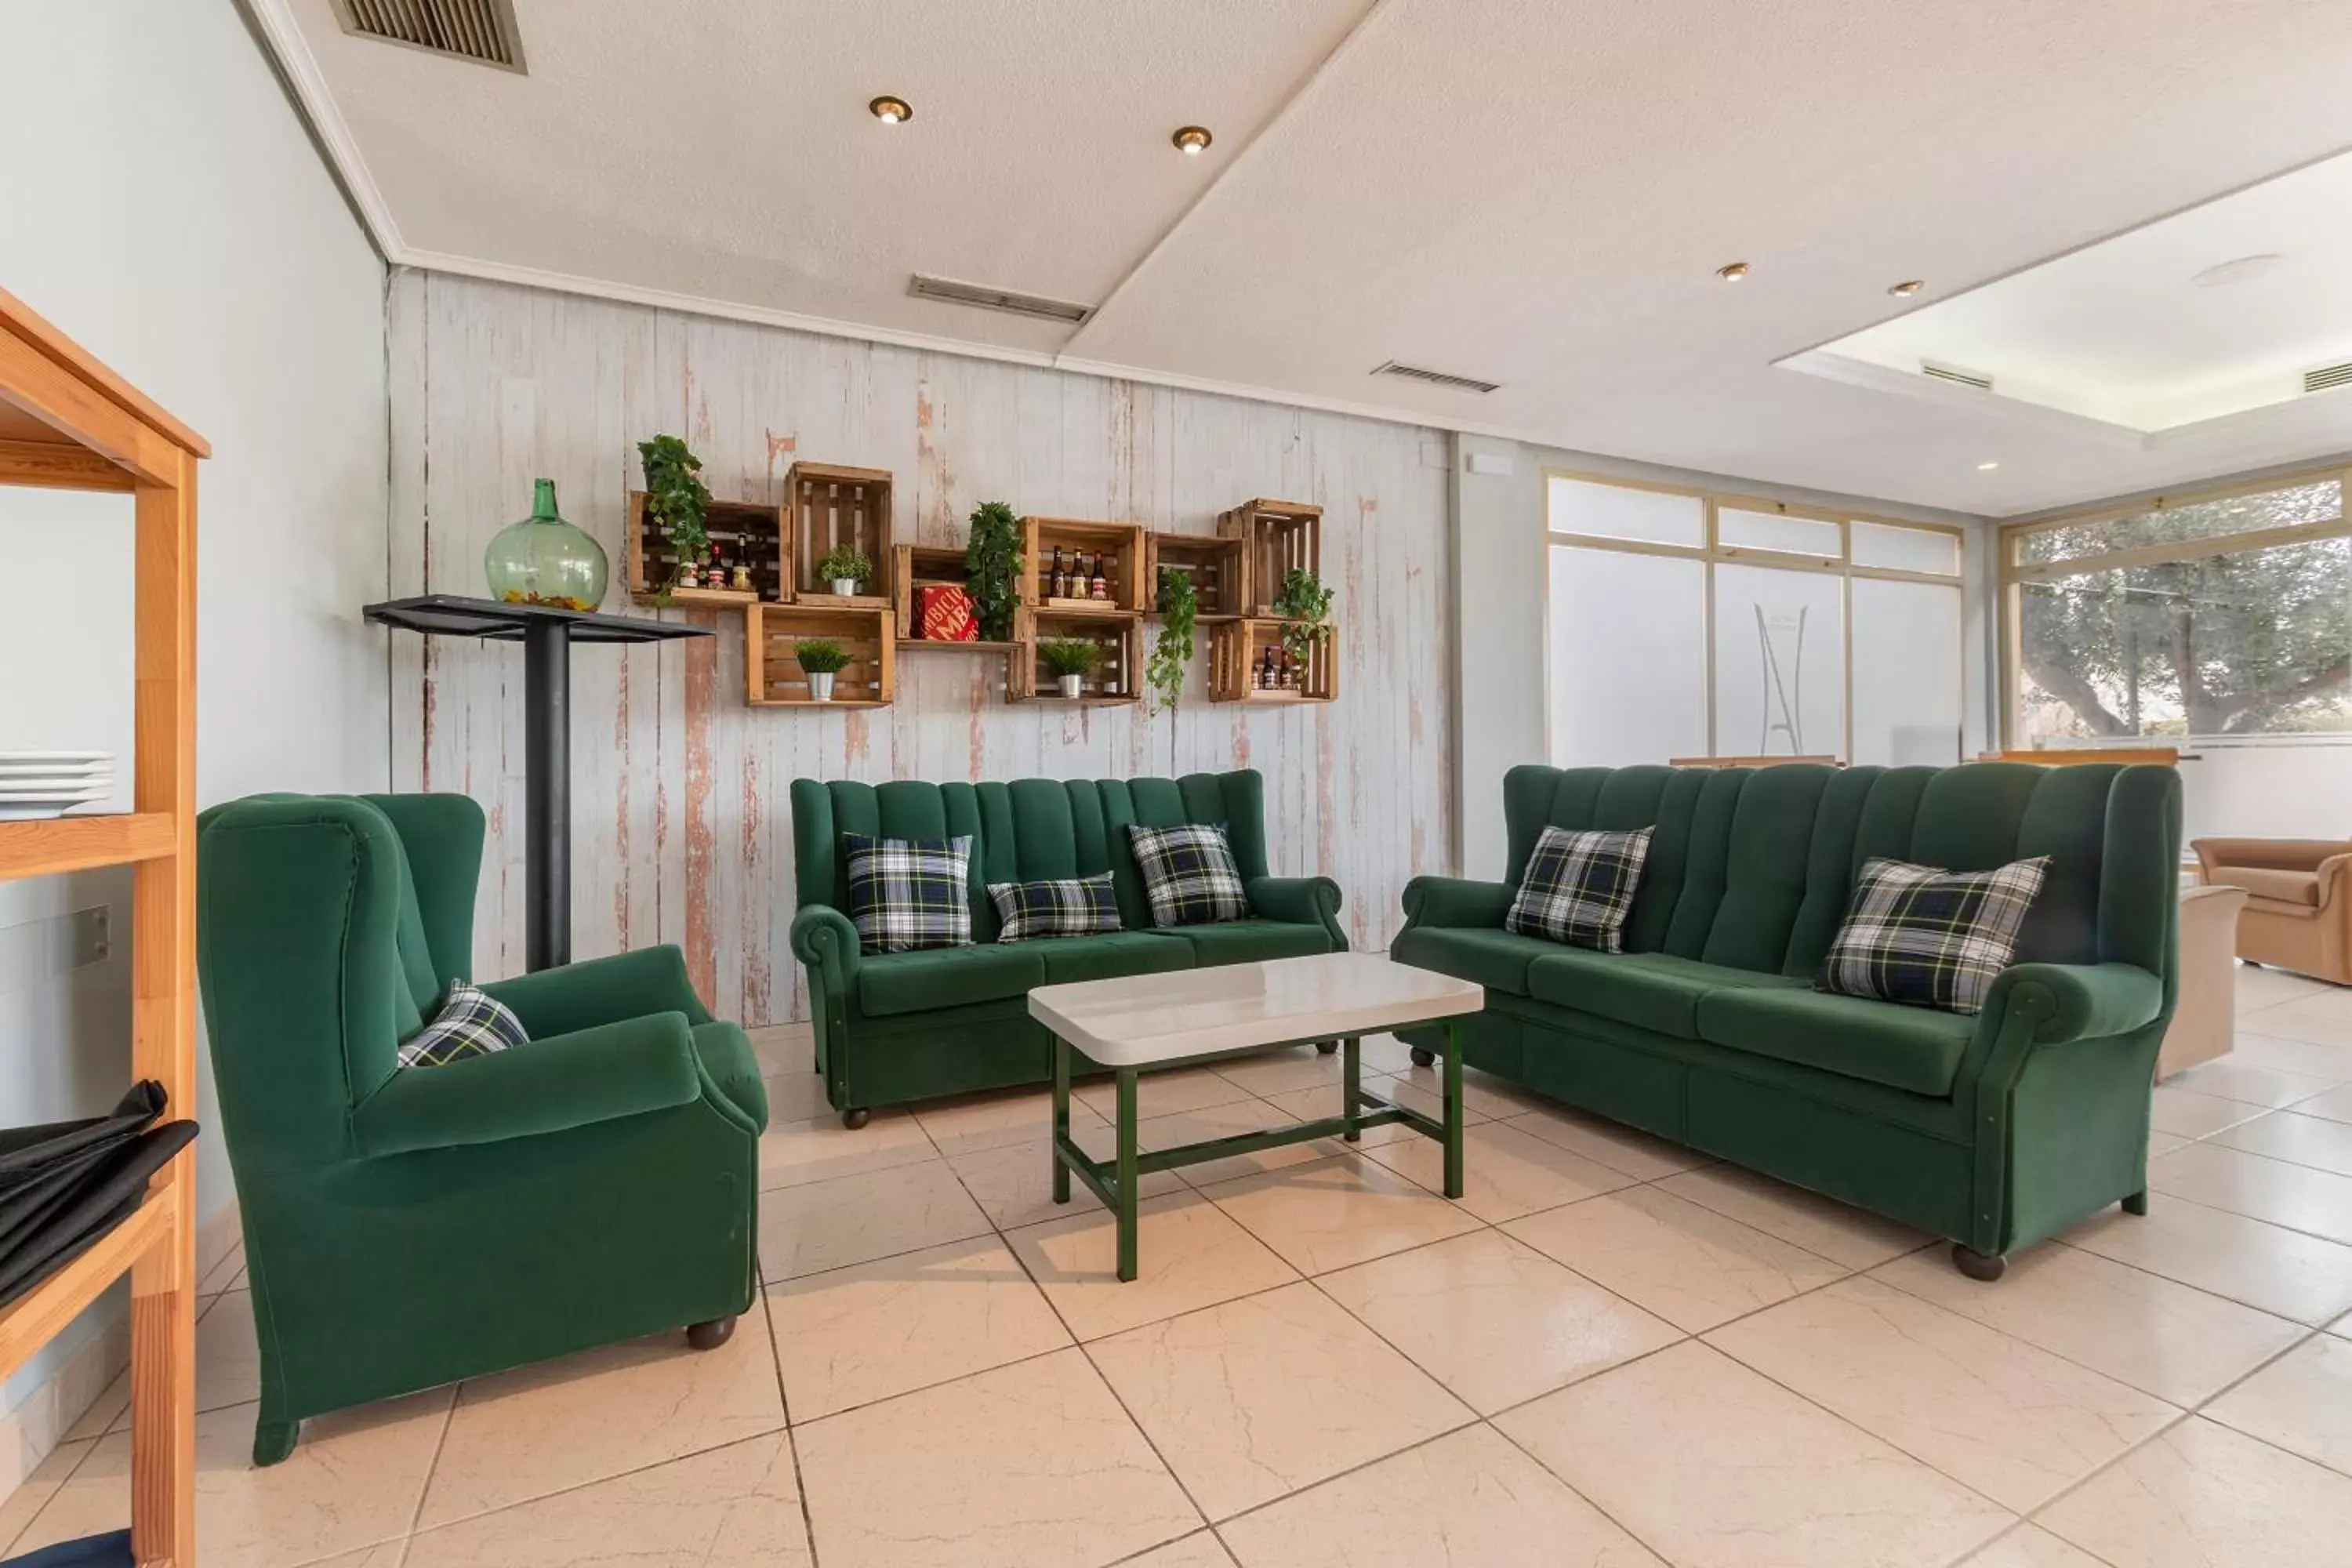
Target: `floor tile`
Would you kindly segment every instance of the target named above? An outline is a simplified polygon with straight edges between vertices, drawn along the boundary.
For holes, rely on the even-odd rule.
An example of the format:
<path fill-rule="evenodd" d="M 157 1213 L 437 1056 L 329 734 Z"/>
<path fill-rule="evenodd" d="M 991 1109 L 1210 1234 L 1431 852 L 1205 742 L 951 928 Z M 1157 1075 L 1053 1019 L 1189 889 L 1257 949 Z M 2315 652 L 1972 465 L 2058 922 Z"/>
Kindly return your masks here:
<path fill-rule="evenodd" d="M 766 1300 L 790 1417 L 799 1423 L 1064 1347 L 1073 1342 L 1044 1297 L 1003 1242 L 992 1235 L 790 1281 L 769 1289 Z"/>
<path fill-rule="evenodd" d="M 2330 1089 L 2309 1100 L 2297 1102 L 2294 1109 L 2298 1114 L 2325 1118 L 2338 1121 L 2352 1121 L 2352 1084 Z"/>
<path fill-rule="evenodd" d="M 2346 1474 L 2352 1474 L 2352 1342 L 2319 1334 L 2294 1349 L 2208 1405 L 2202 1413 L 2211 1419 Z"/>
<path fill-rule="evenodd" d="M 1472 1420 L 1471 1412 L 1311 1285 L 1302 1283 L 1133 1330 L 1090 1344 L 1087 1352 L 1187 1490 L 1212 1520 L 1223 1519 Z"/>
<path fill-rule="evenodd" d="M 2352 1038 L 2328 1044 L 2270 1037 L 2242 1026 L 2236 1030 L 2227 1060 L 2240 1065 L 2274 1069 L 2336 1083 L 2352 1081 Z"/>
<path fill-rule="evenodd" d="M 759 1143 L 761 1185 L 763 1191 L 829 1180 L 933 1160 L 939 1153 L 914 1118 L 903 1111 L 877 1112 L 866 1127 L 850 1131 L 830 1111 L 809 1121 L 788 1122 L 773 1118 Z"/>
<path fill-rule="evenodd" d="M 1664 1568 L 1662 1561 L 1503 1436 L 1483 1425 L 1449 1434 L 1232 1521 L 1222 1528 L 1244 1568 L 1418 1568 L 1448 1563 L 1477 1568 Z"/>
<path fill-rule="evenodd" d="M 196 1331 L 197 1409 L 202 1412 L 259 1399 L 258 1355 L 249 1290 L 241 1289 L 201 1299 Z M 68 1438 L 94 1437 L 125 1427 L 129 1420 L 130 1374 L 126 1368 L 66 1433 Z"/>
<path fill-rule="evenodd" d="M 318 1417 L 305 1423 L 294 1454 L 277 1466 L 257 1469 L 249 1462 L 257 1405 L 232 1406 L 196 1416 L 196 1529 L 205 1563 L 247 1568 L 289 1568 L 398 1539 L 409 1527 L 449 1415 L 453 1391 L 441 1389 Z M 101 1438 L 15 1545 L 21 1552 L 125 1527 L 129 1523 L 131 1442 L 128 1431 Z"/>
<path fill-rule="evenodd" d="M 1213 1532 L 1206 1530 L 1136 1556 L 1121 1560 L 1117 1568 L 1235 1568 L 1234 1561 Z"/>
<path fill-rule="evenodd" d="M 1928 1244 L 1933 1238 L 1910 1227 L 1815 1193 L 1736 1166 L 1720 1164 L 1665 1178 L 1658 1187 L 1853 1269 L 1867 1268 Z"/>
<path fill-rule="evenodd" d="M 1391 1171 L 1356 1157 L 1343 1156 L 1202 1188 L 1202 1193 L 1297 1269 L 1313 1275 L 1476 1228 L 1477 1222 L 1470 1214 Z"/>
<path fill-rule="evenodd" d="M 2147 1157 L 2152 1160 L 2184 1145 L 2191 1140 L 2151 1128 L 2148 1137 Z"/>
<path fill-rule="evenodd" d="M 1967 1560 L 1961 1568 L 2108 1568 L 2097 1559 L 2032 1523 L 2022 1523 Z"/>
<path fill-rule="evenodd" d="M 2249 1013 L 2326 994 L 2332 988 L 2324 981 L 2279 969 L 2239 963 L 2235 972 L 2235 1005 L 2242 1021 Z"/>
<path fill-rule="evenodd" d="M 462 1384 L 417 1521 L 418 1529 L 452 1521 L 782 1428 L 785 1421 L 766 1315 L 756 1310 L 743 1314 L 730 1341 L 712 1352 L 692 1352 L 679 1332 L 651 1337 L 526 1366 Z"/>
<path fill-rule="evenodd" d="M 1687 1200 L 1648 1186 L 1606 1195 L 1508 1223 L 1503 1228 L 1598 1283 L 1688 1332 L 1699 1332 L 1843 1276 L 1849 1269 Z"/>
<path fill-rule="evenodd" d="M 1578 1275 L 1525 1243 L 1497 1231 L 1484 1229 L 1319 1277 L 1320 1288 L 1482 1415 L 1495 1412 L 1668 1344 L 1683 1337 L 1679 1330 Z"/>
<path fill-rule="evenodd" d="M 2206 1142 L 2191 1144 L 2149 1163 L 2147 1179 L 2152 1192 L 2177 1196 L 2341 1242 L 2352 1243 L 2352 1178 Z"/>
<path fill-rule="evenodd" d="M 1858 1277 L 1768 1310 L 1708 1334 L 1707 1343 L 2012 1510 L 2027 1512 L 2178 1417 L 2176 1407 L 1874 1279 Z"/>
<path fill-rule="evenodd" d="M 1502 1119 L 1547 1108 L 1549 1100 L 1498 1076 L 1465 1071 L 1463 1079 L 1465 1110 L 1485 1118 Z M 1404 1103 L 1436 1107 L 1442 1105 L 1443 1075 L 1439 1067 L 1409 1067 L 1403 1073 L 1390 1075 L 1391 1081 L 1402 1087 L 1397 1097 Z M 1407 1088 L 1417 1092 L 1417 1097 L 1402 1092 Z"/>
<path fill-rule="evenodd" d="M 1143 1074 L 1138 1083 L 1139 1120 L 1146 1120 L 1252 1098 L 1253 1093 L 1210 1068 L 1204 1067 Z M 1107 1122 L 1116 1120 L 1116 1080 L 1106 1077 L 1074 1088 L 1073 1101 L 1085 1104 Z"/>
<path fill-rule="evenodd" d="M 2333 1568 L 2344 1561 L 2345 1542 L 2352 1537 L 2352 1480 L 2201 1418 L 2182 1422 L 2045 1510 L 2038 1523 L 2110 1563 L 2138 1568 Z"/>
<path fill-rule="evenodd" d="M 61 1440 L 0 1502 L 0 1555 L 9 1554 L 16 1539 L 95 1447 L 96 1438 Z"/>
<path fill-rule="evenodd" d="M 2286 1110 L 2272 1111 L 2214 1133 L 2210 1141 L 2218 1145 L 2352 1177 L 2352 1124 Z"/>
<path fill-rule="evenodd" d="M 2352 1045 L 2352 990 L 2333 987 L 2240 1017 L 2241 1027 L 2262 1036 L 2324 1045 Z"/>
<path fill-rule="evenodd" d="M 2294 1342 L 2305 1331 L 2292 1322 L 2070 1247 L 2049 1243 L 2012 1256 L 2004 1279 L 1988 1285 L 1961 1276 L 1940 1251 L 1912 1255 L 1880 1268 L 1873 1277 L 2175 1405 L 2198 1405 Z"/>
<path fill-rule="evenodd" d="M 764 1279 L 769 1283 L 982 1235 L 992 1226 L 946 1162 L 931 1158 L 921 1163 L 851 1176 L 765 1195 L 760 1207 L 758 1252 Z"/>
<path fill-rule="evenodd" d="M 1442 1121 L 1444 1114 L 1442 1091 L 1437 1086 L 1434 1074 L 1429 1069 L 1416 1069 L 1412 1078 L 1382 1077 L 1367 1079 L 1364 1088 L 1395 1103 L 1417 1110 L 1433 1119 Z M 1502 1103 L 1490 1096 L 1480 1096 L 1493 1110 L 1472 1103 L 1472 1097 L 1465 1088 L 1463 1120 L 1466 1127 L 1496 1119 L 1496 1110 L 1507 1115 L 1524 1113 L 1527 1107 Z"/>
<path fill-rule="evenodd" d="M 1139 1149 L 1150 1151 L 1268 1130 L 1339 1112 L 1335 1091 L 1328 1103 L 1302 1111 L 1253 1098 L 1144 1121 L 1138 1127 Z M 1333 1156 L 1342 1146 L 1334 1141 L 1318 1140 L 1179 1167 L 1170 1173 L 1191 1186 L 1198 1187 Z M 1097 1158 L 1109 1159 L 1115 1152 L 1115 1131 L 1107 1126 L 1098 1135 L 1080 1138 L 1081 1148 Z M 1300 1098 L 1319 1097 L 1324 1091 L 1307 1090 Z"/>
<path fill-rule="evenodd" d="M 2264 1108 L 2182 1088 L 2176 1079 L 2155 1087 L 2151 1099 L 2151 1127 L 2189 1140 L 2202 1138 L 2245 1121 L 2265 1114 Z"/>
<path fill-rule="evenodd" d="M 2009 1526 L 2012 1516 L 1962 1486 L 1701 1343 L 1689 1341 L 1502 1415 L 1495 1424 L 1616 1521 L 1681 1568 L 1859 1568 L 1949 1562 Z"/>
<path fill-rule="evenodd" d="M 1412 1064 L 1410 1047 L 1393 1033 L 1362 1037 L 1360 1051 L 1362 1068 L 1366 1072 L 1390 1076 L 1407 1070 Z"/>
<path fill-rule="evenodd" d="M 1595 1115 L 1558 1105 L 1548 1105 L 1543 1109 L 1508 1119 L 1510 1125 L 1622 1172 L 1639 1181 L 1651 1181 L 1712 1163 L 1708 1157 L 1683 1146 Z"/>
<path fill-rule="evenodd" d="M 824 1079 L 813 1070 L 795 1070 L 772 1075 L 764 1079 L 771 1125 L 782 1125 L 832 1117 Z"/>
<path fill-rule="evenodd" d="M 2167 1087 L 2273 1108 L 2282 1107 L 2315 1095 L 2332 1087 L 2326 1079 L 2234 1063 L 2226 1058 L 2200 1065 L 2167 1080 Z"/>
<path fill-rule="evenodd" d="M 213 1295 L 246 1284 L 246 1256 L 242 1239 L 232 1245 L 231 1249 L 205 1276 L 199 1285 L 199 1295 Z"/>
<path fill-rule="evenodd" d="M 1265 1097 L 1328 1086 L 1336 1093 L 1341 1079 L 1342 1062 L 1339 1052 L 1325 1057 L 1311 1047 L 1294 1047 L 1220 1062 L 1214 1068 L 1221 1076 L 1252 1094 Z"/>
<path fill-rule="evenodd" d="M 915 1108 L 913 1117 L 940 1153 L 952 1156 L 1013 1145 L 1049 1148 L 1053 1110 L 1049 1091 L 1036 1087 L 926 1102 Z M 1073 1128 L 1108 1124 L 1090 1109 L 1075 1098 L 1071 1110 Z"/>
<path fill-rule="evenodd" d="M 1007 1238 L 1061 1319 L 1080 1340 L 1092 1340 L 1294 1281 L 1298 1273 L 1215 1205 L 1196 1193 L 1150 1200 L 1138 1205 L 1138 1279 L 1122 1283 L 1117 1277 L 1117 1227 L 1114 1216 L 1081 1191 L 1082 1211 L 1054 1222 L 1013 1232 Z"/>
<path fill-rule="evenodd" d="M 603 1568 L 614 1563 L 677 1565 L 682 1568 L 783 1568 L 812 1563 L 788 1436 L 779 1432 L 700 1453 L 418 1534 L 410 1543 L 404 1568 Z"/>
<path fill-rule="evenodd" d="M 1264 1101 L 1276 1115 L 1276 1120 L 1297 1122 L 1341 1115 L 1341 1094 L 1337 1083 L 1328 1086 L 1270 1095 Z M 1393 1142 L 1422 1138 L 1422 1134 L 1402 1124 L 1389 1123 L 1362 1131 L 1357 1148 L 1362 1152 Z M 1187 1175 L 1198 1184 L 1209 1184 L 1214 1177 L 1206 1173 L 1223 1168 L 1228 1163 L 1220 1161 L 1216 1165 L 1187 1168 Z M 1381 1080 L 1367 1076 L 1363 1088 L 1377 1094 Z M 1302 1147 L 1331 1151 L 1342 1146 L 1336 1142 L 1325 1142 Z M 1295 1155 L 1295 1149 L 1274 1150 L 1276 1159 Z M 1267 1155 L 1252 1157 L 1265 1161 Z"/>
<path fill-rule="evenodd" d="M 1464 1136 L 1465 1178 L 1461 1207 L 1491 1225 L 1633 1184 L 1631 1177 L 1519 1130 L 1496 1122 L 1465 1129 Z M 1433 1193 L 1443 1193 L 1444 1147 L 1428 1137 L 1414 1135 L 1368 1150 L 1365 1156 L 1405 1175 Z"/>
<path fill-rule="evenodd" d="M 1075 1348 L 849 1412 L 797 1428 L 794 1435 L 817 1553 L 825 1568 L 1093 1568 L 1198 1531 L 1201 1517 L 1079 1350 Z"/>
<path fill-rule="evenodd" d="M 988 1218 L 998 1229 L 1008 1230 L 1063 1216 L 1071 1210 L 1052 1201 L 1052 1155 L 1043 1142 L 1034 1147 L 1018 1145 L 951 1157 L 948 1163 Z M 1139 1183 L 1139 1195 L 1145 1198 L 1186 1190 L 1185 1184 L 1173 1171 L 1145 1173 Z M 1095 1204 L 1090 1193 L 1074 1183 L 1072 1203 Z"/>
<path fill-rule="evenodd" d="M 2188 1200 L 2159 1194 L 2152 1197 L 2148 1215 L 2136 1216 L 2110 1208 L 2062 1237 L 2065 1243 L 2299 1322 L 2316 1325 L 2352 1307 L 2352 1247 Z"/>
<path fill-rule="evenodd" d="M 814 1025 L 805 1021 L 746 1029 L 746 1035 L 764 1074 L 776 1075 L 804 1071 L 814 1074 L 815 1064 Z"/>

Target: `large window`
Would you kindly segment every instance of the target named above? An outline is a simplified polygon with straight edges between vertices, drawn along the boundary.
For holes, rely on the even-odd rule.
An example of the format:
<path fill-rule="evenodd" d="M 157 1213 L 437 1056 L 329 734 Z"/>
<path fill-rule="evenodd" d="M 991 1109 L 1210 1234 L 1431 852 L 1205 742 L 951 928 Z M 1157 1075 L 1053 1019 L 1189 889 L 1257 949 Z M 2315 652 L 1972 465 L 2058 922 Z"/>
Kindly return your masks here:
<path fill-rule="evenodd" d="M 1550 691 L 1550 752 L 1557 765 L 1621 765 L 1706 756 L 1821 756 L 1858 763 L 1947 763 L 1959 760 L 1962 711 L 1962 533 L 1957 529 L 1862 518 L 1729 496 L 1549 473 Z"/>
<path fill-rule="evenodd" d="M 2268 487 L 2011 528 L 2003 532 L 2005 659 L 2011 742 L 2020 746 L 2130 737 L 2216 740 L 2352 731 L 2352 533 L 2343 519 L 2344 474 L 2328 472 Z"/>

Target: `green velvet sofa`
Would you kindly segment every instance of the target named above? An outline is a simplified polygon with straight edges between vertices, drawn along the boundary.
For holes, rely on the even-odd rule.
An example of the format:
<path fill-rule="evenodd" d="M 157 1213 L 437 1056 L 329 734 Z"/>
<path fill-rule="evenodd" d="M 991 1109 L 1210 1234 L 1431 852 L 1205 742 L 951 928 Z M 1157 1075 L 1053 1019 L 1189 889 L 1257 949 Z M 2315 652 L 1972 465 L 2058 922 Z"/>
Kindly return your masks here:
<path fill-rule="evenodd" d="M 1339 887 L 1327 878 L 1283 879 L 1268 875 L 1261 774 L 1246 769 L 1173 778 L 969 783 L 794 781 L 791 789 L 798 904 L 790 941 L 807 974 L 819 1068 L 831 1103 L 849 1127 L 863 1126 L 872 1109 L 950 1094 L 1050 1080 L 1051 1036 L 1027 1014 L 1026 992 L 1045 984 L 1345 951 Z M 903 838 L 973 837 L 970 892 L 974 943 L 968 947 L 896 953 L 863 952 L 845 906 L 845 835 Z M 1125 829 L 1192 823 L 1224 825 L 1253 910 L 1250 919 L 1209 925 L 1155 930 Z M 1097 875 L 1111 870 L 1124 929 L 1117 932 L 1001 943 L 986 884 Z"/>
<path fill-rule="evenodd" d="M 674 946 L 645 949 L 487 984 L 533 1036 L 529 1044 L 499 1055 L 401 1071 L 395 1053 L 469 967 L 484 815 L 463 795 L 311 797 L 256 796 L 207 810 L 198 824 L 197 962 L 223 1129 L 237 1189 L 259 1352 L 256 1462 L 285 1458 L 304 1417 L 587 1348 L 685 1327 L 697 1349 L 714 1346 L 754 1300 L 758 1141 L 768 1112 L 759 1066 L 741 1030 L 708 1015 Z"/>
<path fill-rule="evenodd" d="M 1392 959 L 1482 983 L 1487 1008 L 1463 1025 L 1465 1062 L 1582 1108 L 1948 1238 L 1963 1272 L 1997 1279 L 2005 1255 L 2071 1226 L 2112 1202 L 2143 1214 L 2153 1064 L 2175 1001 L 2180 797 L 2178 774 L 2164 766 L 1983 764 L 1950 768 L 1512 769 L 1504 784 L 1509 860 L 1504 883 L 1423 877 L 1409 884 Z M 1837 929 L 1861 863 L 1874 856 L 1973 871 L 2039 854 L 2053 860 L 2016 953 L 1976 1017 L 1813 992 L 1810 980 Z M 1504 931 L 1505 914 L 1541 829 L 1656 829 L 1620 954 L 1578 950 Z M 1437 1042 L 1408 1031 L 1418 1058 Z"/>

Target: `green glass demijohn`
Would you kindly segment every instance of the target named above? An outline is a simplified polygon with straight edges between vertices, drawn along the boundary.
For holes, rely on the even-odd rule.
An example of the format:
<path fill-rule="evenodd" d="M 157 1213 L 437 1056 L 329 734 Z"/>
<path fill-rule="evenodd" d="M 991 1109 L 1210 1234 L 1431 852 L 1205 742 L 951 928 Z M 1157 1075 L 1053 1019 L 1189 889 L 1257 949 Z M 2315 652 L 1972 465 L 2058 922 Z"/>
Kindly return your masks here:
<path fill-rule="evenodd" d="M 604 550 L 590 534 L 560 517 L 553 479 L 537 479 L 532 514 L 502 529 L 491 541 L 485 554 L 485 573 L 492 596 L 505 603 L 536 605 L 592 613 L 601 605 L 607 584 L 608 561 Z"/>

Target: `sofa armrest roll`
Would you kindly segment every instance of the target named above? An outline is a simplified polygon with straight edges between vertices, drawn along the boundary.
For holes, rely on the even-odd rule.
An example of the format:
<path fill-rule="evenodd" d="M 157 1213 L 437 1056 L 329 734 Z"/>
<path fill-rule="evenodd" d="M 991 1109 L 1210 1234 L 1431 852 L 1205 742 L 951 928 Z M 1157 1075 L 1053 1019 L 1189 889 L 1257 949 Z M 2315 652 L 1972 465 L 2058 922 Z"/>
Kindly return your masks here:
<path fill-rule="evenodd" d="M 2086 965 L 2028 963 L 2008 967 L 1994 981 L 1982 1013 L 1991 1027 L 1998 1028 L 2006 1016 L 2021 1011 L 2033 1021 L 2032 1039 L 2039 1046 L 2130 1033 L 2154 1021 L 2163 1008 L 2163 984 L 2158 976 L 2135 965 L 2115 963 Z"/>
<path fill-rule="evenodd" d="M 789 933 L 793 952 L 820 976 L 828 992 L 845 997 L 855 987 L 860 962 L 857 931 L 848 918 L 838 910 L 827 905 L 803 904 L 797 910 Z"/>
<path fill-rule="evenodd" d="M 577 963 L 487 984 L 481 988 L 513 1010 L 533 1039 L 567 1035 L 650 1014 L 677 1012 L 691 1025 L 709 1024 L 712 1019 L 692 985 L 682 950 L 675 944 L 662 944 Z"/>
<path fill-rule="evenodd" d="M 1515 893 L 1507 884 L 1435 876 L 1419 876 L 1408 881 L 1402 898 L 1408 926 L 1500 929 Z"/>
<path fill-rule="evenodd" d="M 1289 923 L 1322 926 L 1342 952 L 1349 946 L 1338 921 L 1343 894 L 1336 881 L 1327 877 L 1283 878 L 1266 876 L 1248 879 L 1244 888 L 1251 908 L 1264 918 Z"/>

